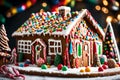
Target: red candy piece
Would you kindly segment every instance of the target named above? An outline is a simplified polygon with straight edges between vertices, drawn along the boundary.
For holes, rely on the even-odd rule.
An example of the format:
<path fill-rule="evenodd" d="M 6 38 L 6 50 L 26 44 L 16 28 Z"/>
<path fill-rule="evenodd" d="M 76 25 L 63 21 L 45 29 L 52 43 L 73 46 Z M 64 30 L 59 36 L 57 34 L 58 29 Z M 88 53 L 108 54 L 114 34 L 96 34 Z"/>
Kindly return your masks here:
<path fill-rule="evenodd" d="M 99 72 L 102 72 L 104 70 L 103 67 L 100 66 L 98 69 Z"/>
<path fill-rule="evenodd" d="M 29 64 L 24 64 L 24 68 L 25 67 L 29 66 Z"/>
<path fill-rule="evenodd" d="M 103 69 L 108 69 L 108 66 L 104 64 L 103 66 L 102 64 Z"/>
<path fill-rule="evenodd" d="M 16 62 L 15 66 L 19 66 L 18 62 L 17 64 Z"/>
<path fill-rule="evenodd" d="M 63 66 L 62 64 L 59 64 L 57 67 L 58 70 L 61 70 Z"/>
<path fill-rule="evenodd" d="M 108 65 L 108 63 L 106 62 L 104 62 L 104 65 Z"/>

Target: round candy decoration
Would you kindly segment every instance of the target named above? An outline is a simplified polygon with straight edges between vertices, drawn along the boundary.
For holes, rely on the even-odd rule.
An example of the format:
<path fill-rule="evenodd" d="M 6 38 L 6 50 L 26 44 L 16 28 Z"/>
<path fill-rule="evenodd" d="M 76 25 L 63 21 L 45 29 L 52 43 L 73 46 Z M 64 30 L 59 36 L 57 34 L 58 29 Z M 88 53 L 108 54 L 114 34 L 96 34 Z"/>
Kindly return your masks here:
<path fill-rule="evenodd" d="M 59 64 L 57 67 L 58 70 L 61 70 L 63 66 L 62 64 Z"/>
<path fill-rule="evenodd" d="M 19 67 L 24 67 L 24 65 L 23 64 L 19 64 Z"/>
<path fill-rule="evenodd" d="M 68 67 L 67 66 L 63 66 L 62 69 L 62 71 L 67 71 L 68 69 Z"/>
<path fill-rule="evenodd" d="M 102 64 L 103 69 L 108 69 L 108 66 L 104 64 L 103 66 Z"/>
<path fill-rule="evenodd" d="M 86 72 L 90 72 L 91 70 L 89 66 L 88 65 L 85 69 Z"/>
<path fill-rule="evenodd" d="M 104 71 L 103 67 L 100 66 L 98 69 L 99 73 L 100 72 Z"/>
<path fill-rule="evenodd" d="M 108 63 L 106 62 L 104 62 L 104 65 L 108 65 Z"/>
<path fill-rule="evenodd" d="M 85 72 L 85 70 L 83 69 L 81 69 L 80 72 Z"/>
<path fill-rule="evenodd" d="M 41 67 L 41 69 L 47 69 L 47 65 L 43 64 Z"/>
<path fill-rule="evenodd" d="M 115 68 L 116 62 L 114 59 L 108 59 L 108 67 L 111 68 Z"/>

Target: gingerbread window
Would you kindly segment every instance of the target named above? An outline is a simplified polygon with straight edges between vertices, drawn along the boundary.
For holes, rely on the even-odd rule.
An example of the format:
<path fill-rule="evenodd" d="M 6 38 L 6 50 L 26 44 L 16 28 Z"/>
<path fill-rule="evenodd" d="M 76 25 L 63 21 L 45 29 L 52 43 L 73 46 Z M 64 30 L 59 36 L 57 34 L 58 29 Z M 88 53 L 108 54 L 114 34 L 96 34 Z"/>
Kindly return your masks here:
<path fill-rule="evenodd" d="M 49 55 L 53 55 L 60 54 L 61 56 L 62 50 L 61 40 L 59 40 L 49 39 L 48 41 L 49 49 L 48 53 Z"/>
<path fill-rule="evenodd" d="M 18 43 L 18 52 L 26 53 L 30 54 L 31 52 L 31 41 L 29 40 L 19 40 Z"/>

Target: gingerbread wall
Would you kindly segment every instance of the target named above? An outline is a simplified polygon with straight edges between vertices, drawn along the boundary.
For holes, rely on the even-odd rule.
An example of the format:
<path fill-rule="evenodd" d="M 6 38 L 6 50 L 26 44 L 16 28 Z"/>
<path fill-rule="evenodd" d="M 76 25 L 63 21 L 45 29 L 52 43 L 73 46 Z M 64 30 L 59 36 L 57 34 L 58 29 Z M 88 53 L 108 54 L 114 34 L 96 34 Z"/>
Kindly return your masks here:
<path fill-rule="evenodd" d="M 42 35 L 33 35 L 27 36 L 27 35 L 23 37 L 17 36 L 15 36 L 17 43 L 19 39 L 20 40 L 32 40 L 32 42 L 36 39 L 38 38 L 43 39 L 43 40 L 47 46 L 46 49 L 46 54 L 48 57 L 48 39 L 50 39 L 61 40 L 62 44 L 62 56 L 64 54 L 65 48 L 66 47 L 65 38 L 63 36 L 53 35 L 45 34 L 47 35 L 40 34 Z M 24 54 L 24 60 L 27 59 L 31 59 L 32 61 L 32 54 Z M 53 57 L 51 59 L 55 58 L 54 57 L 54 55 L 50 56 Z"/>

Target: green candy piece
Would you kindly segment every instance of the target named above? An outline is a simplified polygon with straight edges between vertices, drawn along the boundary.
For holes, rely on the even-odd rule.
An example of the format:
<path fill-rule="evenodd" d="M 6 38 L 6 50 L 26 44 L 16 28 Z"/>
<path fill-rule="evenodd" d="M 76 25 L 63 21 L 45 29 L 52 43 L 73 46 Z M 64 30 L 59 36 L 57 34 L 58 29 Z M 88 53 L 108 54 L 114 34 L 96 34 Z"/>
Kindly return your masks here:
<path fill-rule="evenodd" d="M 62 69 L 62 71 L 67 71 L 68 69 L 68 67 L 67 66 L 63 66 Z"/>
<path fill-rule="evenodd" d="M 47 69 L 47 65 L 45 64 L 44 63 L 41 67 L 41 69 Z"/>

